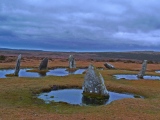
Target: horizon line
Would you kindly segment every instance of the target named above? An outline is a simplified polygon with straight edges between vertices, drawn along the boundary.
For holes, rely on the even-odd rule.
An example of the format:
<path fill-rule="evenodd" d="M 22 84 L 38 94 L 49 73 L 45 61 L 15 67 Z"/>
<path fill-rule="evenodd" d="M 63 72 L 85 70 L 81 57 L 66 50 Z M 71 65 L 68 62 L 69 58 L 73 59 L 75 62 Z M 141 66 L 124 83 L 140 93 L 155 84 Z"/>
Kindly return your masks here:
<path fill-rule="evenodd" d="M 160 51 L 156 50 L 108 50 L 104 51 L 106 50 L 102 51 L 103 50 L 95 51 L 92 50 L 90 51 L 89 50 L 87 51 L 88 50 L 84 51 L 76 50 L 78 51 L 74 50 L 51 50 L 37 49 L 22 48 L 7 48 L 3 47 L 5 48 L 0 47 L 0 50 L 4 50 L 2 49 L 7 50 L 15 50 L 30 51 L 35 51 L 48 52 L 160 52 Z"/>

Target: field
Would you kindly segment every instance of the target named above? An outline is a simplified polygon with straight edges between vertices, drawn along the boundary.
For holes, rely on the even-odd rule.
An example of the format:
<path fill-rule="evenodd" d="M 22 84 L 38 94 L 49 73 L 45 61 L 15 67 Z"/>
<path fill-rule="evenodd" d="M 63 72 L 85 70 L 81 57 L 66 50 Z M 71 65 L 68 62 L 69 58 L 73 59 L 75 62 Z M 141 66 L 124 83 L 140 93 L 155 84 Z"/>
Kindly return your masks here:
<path fill-rule="evenodd" d="M 99 71 L 104 78 L 106 87 L 109 91 L 124 92 L 133 93 L 139 95 L 144 96 L 144 99 L 139 98 L 131 99 L 125 99 L 114 101 L 108 105 L 94 106 L 85 106 L 71 105 L 64 103 L 57 103 L 53 102 L 50 104 L 46 104 L 41 100 L 36 98 L 36 94 L 46 91 L 50 90 L 54 84 L 65 88 L 81 88 L 83 83 L 85 74 L 79 75 L 70 75 L 62 77 L 50 76 L 39 78 L 28 78 L 22 77 L 0 78 L 0 120 L 62 120 L 103 120 L 156 120 L 160 119 L 160 80 L 123 80 L 117 80 L 111 75 L 118 74 L 137 74 L 141 68 L 141 64 L 143 59 L 148 59 L 150 62 L 147 67 L 147 74 L 160 76 L 160 73 L 155 73 L 155 70 L 160 70 L 160 65 L 158 60 L 159 56 L 159 53 L 146 52 L 142 53 L 137 53 L 133 52 L 134 55 L 130 55 L 131 57 L 125 57 L 124 53 L 122 54 L 114 55 L 117 53 L 113 53 L 113 59 L 108 55 L 112 53 L 63 53 L 55 52 L 57 53 L 38 51 L 24 51 L 16 50 L 18 51 L 8 50 L 1 50 L 0 55 L 4 55 L 5 59 L 0 61 L 0 69 L 7 68 L 14 68 L 17 55 L 22 54 L 21 68 L 37 68 L 44 57 L 48 57 L 49 61 L 48 68 L 68 67 L 68 55 L 73 54 L 76 59 L 76 64 L 78 68 L 87 68 L 91 63 L 98 68 L 105 68 Z M 103 64 L 107 61 L 116 67 L 115 71 L 106 69 Z M 139 57 L 132 58 L 138 54 Z M 126 53 L 125 52 L 126 56 L 132 53 Z M 151 55 L 152 57 L 148 56 Z"/>

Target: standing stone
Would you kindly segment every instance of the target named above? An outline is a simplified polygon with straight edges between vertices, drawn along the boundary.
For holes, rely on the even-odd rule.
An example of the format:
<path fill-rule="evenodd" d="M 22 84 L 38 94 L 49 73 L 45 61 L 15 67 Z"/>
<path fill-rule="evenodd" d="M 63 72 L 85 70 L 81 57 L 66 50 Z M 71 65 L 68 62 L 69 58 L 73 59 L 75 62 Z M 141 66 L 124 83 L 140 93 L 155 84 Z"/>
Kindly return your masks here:
<path fill-rule="evenodd" d="M 104 66 L 109 69 L 114 69 L 116 68 L 112 65 L 106 62 L 105 64 L 104 62 Z"/>
<path fill-rule="evenodd" d="M 145 74 L 145 73 L 147 66 L 147 60 L 144 60 L 143 65 L 142 63 L 142 68 L 138 75 L 136 76 L 139 78 L 143 79 L 143 77 Z"/>
<path fill-rule="evenodd" d="M 15 69 L 14 75 L 17 76 L 18 76 L 20 69 L 21 56 L 21 54 L 20 54 L 17 59 Z"/>
<path fill-rule="evenodd" d="M 76 65 L 75 60 L 72 54 L 71 56 L 70 54 L 69 59 L 69 68 L 76 68 Z"/>
<path fill-rule="evenodd" d="M 96 69 L 93 65 L 89 65 L 89 66 L 86 73 L 84 80 L 84 82 L 82 88 L 84 93 L 90 93 L 97 94 L 103 96 L 109 97 L 109 92 L 108 92 L 104 83 L 104 80 L 102 76 Z"/>
<path fill-rule="evenodd" d="M 48 60 L 48 58 L 44 58 L 40 64 L 39 69 L 40 70 L 47 70 Z"/>

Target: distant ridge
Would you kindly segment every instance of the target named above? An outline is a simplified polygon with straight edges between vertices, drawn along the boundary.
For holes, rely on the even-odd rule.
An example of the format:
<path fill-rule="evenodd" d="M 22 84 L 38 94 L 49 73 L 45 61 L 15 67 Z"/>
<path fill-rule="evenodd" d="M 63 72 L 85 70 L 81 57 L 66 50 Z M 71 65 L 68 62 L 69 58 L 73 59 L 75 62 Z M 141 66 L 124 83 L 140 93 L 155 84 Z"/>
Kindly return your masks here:
<path fill-rule="evenodd" d="M 160 52 L 152 51 L 136 51 L 114 52 L 71 52 L 49 51 L 37 50 L 19 49 L 18 49 L 0 48 L 0 55 L 12 56 L 16 56 L 20 54 L 27 57 L 42 57 L 40 58 L 48 57 L 57 59 L 68 59 L 68 56 L 72 54 L 73 55 L 74 55 L 76 59 L 95 60 L 99 61 L 114 60 L 137 60 L 141 61 L 146 60 L 156 62 L 160 62 Z"/>

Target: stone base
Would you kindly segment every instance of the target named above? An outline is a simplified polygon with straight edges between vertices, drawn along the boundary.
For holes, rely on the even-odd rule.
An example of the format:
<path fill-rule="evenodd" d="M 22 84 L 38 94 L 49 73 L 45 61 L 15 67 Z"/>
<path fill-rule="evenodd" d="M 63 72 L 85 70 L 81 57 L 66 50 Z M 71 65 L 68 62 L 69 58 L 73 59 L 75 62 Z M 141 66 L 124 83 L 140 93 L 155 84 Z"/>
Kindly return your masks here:
<path fill-rule="evenodd" d="M 102 105 L 106 104 L 107 100 L 108 102 L 109 96 L 110 95 L 106 96 L 102 96 L 98 94 L 94 94 L 93 92 L 93 94 L 89 93 L 83 93 L 82 102 L 83 104 L 90 105 Z"/>
<path fill-rule="evenodd" d="M 65 71 L 68 71 L 70 73 L 71 71 L 71 73 L 76 71 L 78 69 L 76 68 L 69 68 Z"/>
<path fill-rule="evenodd" d="M 93 93 L 89 93 L 83 92 L 83 96 L 85 96 L 89 98 L 95 98 L 101 100 L 105 99 L 109 99 L 109 94 L 106 96 L 101 95 L 99 94 Z"/>

